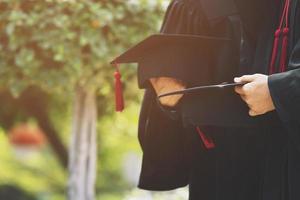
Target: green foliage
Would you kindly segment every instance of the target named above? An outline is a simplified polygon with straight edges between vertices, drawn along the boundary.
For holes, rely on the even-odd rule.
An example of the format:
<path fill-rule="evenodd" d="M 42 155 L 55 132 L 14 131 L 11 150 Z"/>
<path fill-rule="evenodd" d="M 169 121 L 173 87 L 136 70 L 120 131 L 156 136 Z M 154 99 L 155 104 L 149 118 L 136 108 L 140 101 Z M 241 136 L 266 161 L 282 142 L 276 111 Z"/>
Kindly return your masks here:
<path fill-rule="evenodd" d="M 108 63 L 112 58 L 126 48 L 156 29 L 162 12 L 161 2 L 157 0 L 140 1 L 106 0 L 99 1 L 95 0 L 58 0 L 36 1 L 10 0 L 2 0 L 0 4 L 0 67 L 1 85 L 7 85 L 15 95 L 19 94 L 25 88 L 29 85 L 36 84 L 50 91 L 56 91 L 61 92 L 72 91 L 75 84 L 79 84 L 86 87 L 101 88 L 111 87 L 112 69 Z"/>
<path fill-rule="evenodd" d="M 97 93 L 99 119 L 98 124 L 99 151 L 97 192 L 101 200 L 121 199 L 127 189 L 131 189 L 125 181 L 121 172 L 122 160 L 127 151 L 140 153 L 136 135 L 137 131 L 137 119 L 141 94 L 137 91 L 135 71 L 135 67 L 122 67 L 123 79 L 128 79 L 125 83 L 127 108 L 124 114 L 120 115 L 113 114 L 114 107 L 113 98 L 113 68 L 109 63 L 114 57 L 146 36 L 157 31 L 161 21 L 164 8 L 163 4 L 167 0 L 27 0 L 0 0 L 0 89 L 8 88 L 14 96 L 19 96 L 28 86 L 35 85 L 40 87 L 50 95 L 49 102 L 50 107 L 49 114 L 64 143 L 68 144 L 70 128 L 72 104 L 74 85 L 80 85 L 87 88 L 96 89 Z M 25 189 L 29 192 L 37 194 L 38 199 L 51 199 L 56 200 L 65 199 L 66 180 L 67 174 L 56 161 L 52 151 L 47 148 L 32 158 L 23 162 L 17 159 L 5 136 L 0 131 L 0 184 L 11 184 Z"/>

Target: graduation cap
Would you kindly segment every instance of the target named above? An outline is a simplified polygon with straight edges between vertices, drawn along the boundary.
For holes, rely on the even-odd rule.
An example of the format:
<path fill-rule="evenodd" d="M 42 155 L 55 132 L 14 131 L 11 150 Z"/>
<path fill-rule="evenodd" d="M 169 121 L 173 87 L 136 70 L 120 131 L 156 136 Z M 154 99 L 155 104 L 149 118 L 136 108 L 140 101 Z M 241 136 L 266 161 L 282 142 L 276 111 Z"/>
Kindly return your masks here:
<path fill-rule="evenodd" d="M 150 56 L 149 53 L 152 53 L 151 50 L 158 50 L 160 47 L 168 45 L 175 45 L 173 44 L 180 45 L 200 45 L 204 47 L 208 45 L 212 46 L 213 45 L 220 45 L 220 42 L 228 41 L 231 39 L 219 37 L 201 36 L 197 35 L 177 34 L 153 34 L 129 49 L 116 58 L 111 62 L 112 64 L 127 63 L 137 63 L 145 58 Z"/>
<path fill-rule="evenodd" d="M 185 82 L 188 87 L 209 85 L 215 83 L 219 83 L 233 78 L 233 70 L 227 69 L 224 73 L 224 69 L 217 69 L 212 66 L 217 66 L 218 59 L 215 58 L 216 53 L 222 51 L 226 52 L 226 48 L 229 44 L 231 40 L 227 38 L 214 37 L 194 35 L 174 34 L 154 34 L 139 43 L 126 51 L 111 62 L 116 67 L 115 78 L 116 111 L 122 111 L 124 107 L 124 100 L 122 94 L 123 93 L 122 89 L 121 76 L 118 64 L 125 63 L 138 63 L 138 82 L 140 88 L 146 88 L 148 83 L 149 78 L 160 77 L 172 77 Z M 222 77 L 215 79 L 215 74 L 221 74 Z M 222 70 L 222 74 L 217 72 Z"/>

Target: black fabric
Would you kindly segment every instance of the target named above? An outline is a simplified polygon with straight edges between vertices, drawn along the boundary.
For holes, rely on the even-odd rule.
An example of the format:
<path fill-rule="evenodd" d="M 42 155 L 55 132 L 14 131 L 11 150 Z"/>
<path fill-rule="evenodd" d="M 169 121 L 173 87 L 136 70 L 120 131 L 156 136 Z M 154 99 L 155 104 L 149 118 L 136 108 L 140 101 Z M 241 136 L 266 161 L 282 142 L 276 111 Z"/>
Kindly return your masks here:
<path fill-rule="evenodd" d="M 207 85 L 212 84 L 216 81 L 214 77 L 215 71 L 220 71 L 220 66 L 216 65 L 215 55 L 220 54 L 220 51 L 224 51 L 223 49 L 230 45 L 231 41 L 228 39 L 213 37 L 200 37 L 200 34 L 197 39 L 192 40 L 188 38 L 176 38 L 181 41 L 171 42 L 163 45 L 161 44 L 156 47 L 148 50 L 145 56 L 141 56 L 141 58 L 138 62 L 138 81 L 140 89 L 148 86 L 148 79 L 155 77 L 172 77 L 185 82 L 188 86 L 199 85 Z M 228 72 L 223 75 L 232 78 L 236 69 L 234 69 L 235 66 L 228 62 L 227 63 L 223 62 L 223 68 L 228 68 Z M 170 35 L 165 33 L 160 36 L 170 37 Z M 195 58 L 201 61 L 201 65 L 199 62 L 195 62 Z M 223 79 L 218 81 L 224 81 Z"/>
<path fill-rule="evenodd" d="M 269 86 L 271 94 L 273 98 L 273 101 L 281 118 L 284 122 L 294 121 L 298 123 L 300 123 L 300 119 L 299 115 L 300 111 L 300 88 L 299 90 L 300 82 L 300 69 L 296 69 L 287 72 L 275 74 L 270 76 L 269 79 Z"/>
<path fill-rule="evenodd" d="M 141 175 L 139 185 L 140 188 L 151 190 L 169 190 L 184 186 L 188 184 L 188 162 L 188 157 L 184 157 L 189 154 L 185 151 L 187 143 L 186 139 L 183 135 L 184 131 L 180 121 L 174 121 L 167 117 L 157 105 L 155 99 L 155 94 L 154 89 L 150 88 L 146 91 L 140 116 L 139 133 L 139 138 L 143 151 L 143 159 Z"/>
<path fill-rule="evenodd" d="M 215 199 L 226 200 L 257 200 L 266 199 L 279 200 L 286 191 L 281 189 L 282 185 L 286 184 L 284 178 L 276 173 L 283 174 L 286 168 L 287 147 L 286 143 L 282 142 L 285 138 L 283 129 L 279 124 L 278 127 L 271 128 L 263 126 L 256 128 L 237 128 L 211 127 L 209 126 L 201 127 L 203 131 L 213 138 L 216 145 L 215 149 L 208 151 L 201 147 L 201 143 L 195 132 L 193 143 L 195 147 L 195 155 L 190 177 L 190 200 L 198 199 L 215 200 Z"/>
<path fill-rule="evenodd" d="M 170 190 L 180 186 L 184 186 L 188 184 L 188 180 L 187 178 L 189 174 L 185 169 L 189 169 L 189 155 L 182 153 L 188 151 L 183 146 L 183 140 L 174 140 L 173 135 L 182 135 L 186 139 L 184 126 L 178 118 L 175 122 L 165 113 L 164 113 L 155 100 L 156 95 L 149 83 L 144 84 L 149 86 L 146 89 L 139 119 L 139 130 L 138 134 L 143 151 L 143 160 L 142 169 L 140 177 L 139 188 L 151 190 Z M 200 9 L 199 4 L 195 1 L 188 1 L 176 0 L 171 2 L 166 13 L 164 21 L 162 26 L 161 33 L 166 33 L 200 35 L 208 35 L 210 28 L 208 23 Z M 163 156 L 163 161 L 165 164 L 165 171 L 170 170 L 168 173 L 173 175 L 167 175 L 161 171 L 161 167 L 156 167 L 162 164 L 156 159 L 151 159 L 149 155 L 159 155 L 161 151 L 161 148 L 167 149 L 171 155 Z M 157 135 L 157 140 L 166 141 L 165 143 L 161 143 L 160 147 L 152 140 L 148 140 L 146 139 L 153 135 Z M 173 54 L 173 58 L 181 58 L 181 54 Z M 171 183 L 166 184 L 170 177 L 173 177 Z M 178 157 L 178 153 L 183 155 L 182 157 Z M 154 178 L 161 179 L 154 182 Z M 178 149 L 174 152 L 172 147 Z M 145 148 L 147 142 L 149 148 Z M 167 164 L 172 162 L 172 165 Z"/>
<path fill-rule="evenodd" d="M 300 90 L 300 73 L 299 69 L 300 63 L 300 46 L 299 42 L 300 36 L 300 14 L 298 0 L 292 0 L 290 41 L 289 42 L 289 72 L 279 73 L 269 77 L 269 87 L 276 110 L 265 115 L 253 127 L 234 126 L 214 126 L 201 125 L 202 130 L 208 135 L 212 137 L 216 144 L 217 148 L 209 152 L 203 148 L 201 141 L 190 123 L 183 125 L 179 119 L 173 120 L 163 112 L 155 101 L 155 93 L 151 87 L 147 87 L 140 117 L 140 126 L 139 135 L 144 154 L 143 165 L 139 188 L 155 190 L 169 190 L 189 184 L 190 194 L 190 200 L 197 200 L 201 199 L 210 200 L 300 200 L 300 194 L 300 118 L 299 114 Z M 244 38 L 238 53 L 240 60 L 240 74 L 267 73 L 273 41 L 273 35 L 278 23 L 281 3 L 270 0 L 236 0 L 237 8 L 241 16 Z M 217 36 L 234 35 L 228 16 L 221 17 L 212 24 L 203 11 L 199 0 L 173 0 L 169 7 L 161 31 L 163 33 L 202 34 Z M 173 55 L 184 59 L 180 54 Z M 199 125 L 198 121 L 192 125 Z"/>
<path fill-rule="evenodd" d="M 234 1 L 235 0 L 213 0 L 205 1 L 201 0 L 203 1 L 198 1 L 199 5 L 200 4 L 203 9 L 202 10 L 209 21 L 215 21 L 225 16 L 229 16 L 234 15 L 238 13 L 238 10 Z"/>

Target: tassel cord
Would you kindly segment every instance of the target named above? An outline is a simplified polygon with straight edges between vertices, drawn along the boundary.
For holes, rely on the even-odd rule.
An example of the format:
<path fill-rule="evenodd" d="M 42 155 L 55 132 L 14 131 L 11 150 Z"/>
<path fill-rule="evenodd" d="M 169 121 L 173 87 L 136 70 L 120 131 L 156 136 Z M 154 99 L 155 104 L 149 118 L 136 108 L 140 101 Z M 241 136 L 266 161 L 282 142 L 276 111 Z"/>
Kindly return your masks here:
<path fill-rule="evenodd" d="M 273 74 L 276 73 L 276 62 L 278 54 L 279 48 L 280 39 L 282 39 L 281 44 L 281 49 L 279 65 L 279 71 L 283 73 L 286 69 L 288 44 L 289 30 L 289 22 L 290 4 L 290 0 L 286 0 L 285 3 L 284 7 L 280 20 L 279 26 L 277 30 L 275 31 L 274 38 L 273 46 L 271 58 L 269 69 L 269 74 Z"/>
<path fill-rule="evenodd" d="M 115 84 L 115 99 L 116 111 L 118 112 L 122 112 L 124 109 L 124 102 L 123 91 L 121 78 L 121 74 L 118 68 L 118 66 L 119 65 L 115 64 L 114 65 L 116 69 L 115 74 L 114 72 Z"/>
<path fill-rule="evenodd" d="M 208 150 L 213 149 L 215 148 L 215 144 L 212 139 L 213 138 L 208 137 L 207 135 L 203 133 L 199 127 L 196 127 L 197 132 L 199 135 L 204 145 L 204 147 Z"/>

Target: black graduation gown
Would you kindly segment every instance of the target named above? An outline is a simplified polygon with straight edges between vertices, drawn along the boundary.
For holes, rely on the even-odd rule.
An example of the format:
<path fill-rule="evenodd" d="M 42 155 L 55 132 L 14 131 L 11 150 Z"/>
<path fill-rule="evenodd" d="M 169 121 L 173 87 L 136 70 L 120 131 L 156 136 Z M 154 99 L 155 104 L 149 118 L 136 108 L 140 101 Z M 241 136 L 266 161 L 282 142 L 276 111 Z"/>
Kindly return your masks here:
<path fill-rule="evenodd" d="M 300 120 L 298 116 L 300 112 L 300 62 L 300 26 L 296 26 L 300 21 L 298 0 L 293 0 L 291 12 L 291 27 L 289 47 L 289 58 L 288 72 L 271 75 L 269 79 L 269 88 L 277 111 L 264 115 L 263 120 L 254 127 L 235 127 L 203 126 L 202 129 L 213 138 L 216 144 L 216 148 L 209 151 L 205 149 L 193 127 L 184 127 L 179 119 L 172 119 L 163 112 L 157 104 L 153 88 L 148 84 L 141 109 L 139 127 L 139 138 L 143 151 L 143 162 L 139 187 L 148 190 L 170 190 L 190 184 L 190 200 L 204 199 L 209 200 L 257 199 L 268 200 L 293 200 L 300 199 L 300 193 L 298 189 L 300 185 Z M 240 74 L 267 73 L 273 41 L 273 34 L 276 28 L 280 10 L 279 5 L 268 0 L 260 1 L 236 0 L 236 4 L 241 17 L 246 37 L 244 45 L 240 52 Z M 210 21 L 200 0 L 173 0 L 169 7 L 161 31 L 165 33 L 171 33 L 211 35 L 223 36 L 224 32 L 231 34 L 227 29 L 231 27 L 227 16 Z M 175 53 L 174 58 L 185 60 Z M 252 16 L 255 10 L 256 15 Z"/>

